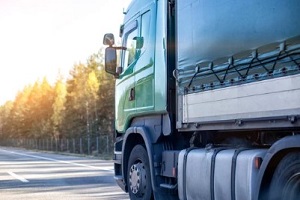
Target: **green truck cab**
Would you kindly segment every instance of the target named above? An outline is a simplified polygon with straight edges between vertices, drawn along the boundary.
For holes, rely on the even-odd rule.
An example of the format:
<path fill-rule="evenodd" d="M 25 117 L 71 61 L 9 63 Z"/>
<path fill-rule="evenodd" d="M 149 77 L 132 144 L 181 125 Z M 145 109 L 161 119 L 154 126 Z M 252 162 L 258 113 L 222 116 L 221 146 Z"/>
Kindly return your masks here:
<path fill-rule="evenodd" d="M 115 46 L 114 34 L 105 34 L 103 43 L 108 46 L 105 51 L 105 70 L 116 78 L 115 110 L 115 121 L 116 137 L 114 153 L 115 178 L 120 187 L 129 194 L 132 199 L 300 199 L 300 35 L 300 2 L 296 0 L 274 1 L 194 0 L 133 0 L 126 11 L 123 25 L 120 27 L 121 45 Z"/>

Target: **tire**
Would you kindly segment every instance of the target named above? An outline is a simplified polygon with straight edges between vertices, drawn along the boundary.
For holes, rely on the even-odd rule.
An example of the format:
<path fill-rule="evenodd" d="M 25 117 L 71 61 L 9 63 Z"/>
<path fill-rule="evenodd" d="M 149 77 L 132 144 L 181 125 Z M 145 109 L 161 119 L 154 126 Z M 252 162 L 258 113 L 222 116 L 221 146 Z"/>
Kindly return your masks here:
<path fill-rule="evenodd" d="M 269 200 L 299 200 L 300 198 L 300 153 L 298 152 L 294 152 L 286 155 L 281 161 L 277 167 L 275 171 L 270 185 L 269 194 Z"/>
<path fill-rule="evenodd" d="M 149 161 L 146 149 L 141 145 L 136 145 L 131 152 L 128 163 L 127 174 L 127 182 L 130 199 L 135 200 L 148 200 L 153 199 L 153 194 L 152 190 L 151 177 L 150 172 Z"/>

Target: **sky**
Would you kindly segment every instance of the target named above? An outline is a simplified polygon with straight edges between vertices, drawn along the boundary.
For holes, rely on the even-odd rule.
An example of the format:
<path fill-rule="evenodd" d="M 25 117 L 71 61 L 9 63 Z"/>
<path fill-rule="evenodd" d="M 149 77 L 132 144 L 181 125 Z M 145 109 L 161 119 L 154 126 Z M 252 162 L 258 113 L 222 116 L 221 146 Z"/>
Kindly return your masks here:
<path fill-rule="evenodd" d="M 66 78 L 74 65 L 80 62 L 85 63 L 89 56 L 98 52 L 102 46 L 103 35 L 111 31 L 118 38 L 119 29 L 123 19 L 123 9 L 126 8 L 131 0 L 0 0 L 0 105 L 3 105 L 6 101 L 14 99 L 18 91 L 22 91 L 25 86 L 47 77 L 50 83 L 55 81 L 60 72 Z"/>

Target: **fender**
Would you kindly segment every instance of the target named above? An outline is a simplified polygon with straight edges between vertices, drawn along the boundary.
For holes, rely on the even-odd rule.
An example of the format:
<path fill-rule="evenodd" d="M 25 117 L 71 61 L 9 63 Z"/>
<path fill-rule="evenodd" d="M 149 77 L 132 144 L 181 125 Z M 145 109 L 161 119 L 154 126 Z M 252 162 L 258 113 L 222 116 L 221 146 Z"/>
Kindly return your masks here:
<path fill-rule="evenodd" d="M 154 191 L 157 191 L 158 189 L 155 184 L 154 164 L 153 151 L 154 153 L 152 143 L 156 141 L 153 141 L 153 138 L 150 137 L 151 135 L 144 126 L 140 126 L 142 127 L 132 127 L 128 128 L 124 136 L 122 148 L 122 152 L 125 152 L 125 145 L 129 136 L 133 134 L 138 134 L 143 138 L 146 148 L 148 155 L 149 160 L 151 177 L 152 183 L 152 187 Z M 126 180 L 126 178 L 127 174 L 125 168 L 126 170 L 127 165 L 123 163 L 126 159 L 127 160 L 129 159 L 125 157 L 125 153 L 123 153 L 122 156 L 122 172 L 124 179 L 124 183 Z"/>
<path fill-rule="evenodd" d="M 265 184 L 269 182 L 271 178 L 270 175 L 274 172 L 276 167 L 272 166 L 272 162 L 276 162 L 280 163 L 281 157 L 279 161 L 278 158 L 276 161 L 273 159 L 279 156 L 283 157 L 287 151 L 294 149 L 300 149 L 300 135 L 295 135 L 297 136 L 289 136 L 279 140 L 273 144 L 269 150 L 264 158 L 258 175 L 258 179 L 256 191 L 256 198 L 254 199 L 264 199 L 267 191 L 265 187 Z"/>

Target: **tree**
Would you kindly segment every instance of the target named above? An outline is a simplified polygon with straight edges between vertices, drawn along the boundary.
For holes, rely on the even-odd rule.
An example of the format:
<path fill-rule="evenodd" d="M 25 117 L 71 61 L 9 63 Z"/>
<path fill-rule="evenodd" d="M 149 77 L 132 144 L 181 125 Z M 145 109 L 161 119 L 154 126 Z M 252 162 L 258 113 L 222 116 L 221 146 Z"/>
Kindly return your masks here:
<path fill-rule="evenodd" d="M 98 99 L 99 81 L 96 76 L 96 72 L 95 71 L 91 71 L 88 76 L 88 79 L 86 83 L 87 92 L 86 95 L 86 108 L 87 116 L 86 114 L 87 120 L 87 132 L 89 135 L 91 131 L 92 133 L 96 134 L 97 133 L 98 125 L 98 105 L 97 107 Z"/>
<path fill-rule="evenodd" d="M 7 132 L 11 137 L 18 138 L 23 137 L 27 137 L 30 129 L 30 125 L 28 123 L 28 119 L 30 115 L 28 100 L 32 90 L 32 87 L 33 86 L 29 85 L 24 87 L 23 91 L 18 92 L 18 93 L 14 101 L 13 101 L 11 109 L 9 115 L 10 115 L 8 121 L 7 120 L 8 126 Z"/>
<path fill-rule="evenodd" d="M 67 91 L 66 90 L 66 86 L 64 82 L 62 77 L 59 77 L 55 84 L 54 89 L 54 101 L 52 106 L 53 110 L 53 113 L 51 117 L 52 122 L 53 126 L 52 129 L 53 137 L 57 139 L 61 137 L 63 124 L 62 125 L 64 115 L 66 98 Z"/>
<path fill-rule="evenodd" d="M 10 114 L 13 106 L 13 102 L 11 101 L 9 101 L 4 104 L 4 105 L 0 107 L 0 140 L 6 139 L 9 138 L 10 134 L 10 130 L 12 127 L 9 122 L 11 121 Z"/>
<path fill-rule="evenodd" d="M 73 68 L 70 72 L 71 77 L 67 81 L 67 92 L 65 106 L 64 121 L 63 119 L 64 129 L 64 136 L 66 137 L 70 136 L 75 137 L 79 137 L 86 133 L 86 99 L 87 101 L 86 94 L 86 81 L 87 77 L 86 72 L 86 66 L 80 63 L 73 66 Z"/>
<path fill-rule="evenodd" d="M 29 127 L 29 131 L 28 136 L 32 138 L 42 138 L 51 136 L 52 128 L 51 118 L 53 111 L 52 107 L 54 100 L 54 92 L 52 87 L 49 83 L 46 78 L 43 78 L 42 82 L 36 81 L 32 88 L 28 98 L 27 108 L 28 106 L 26 121 L 27 126 Z"/>

